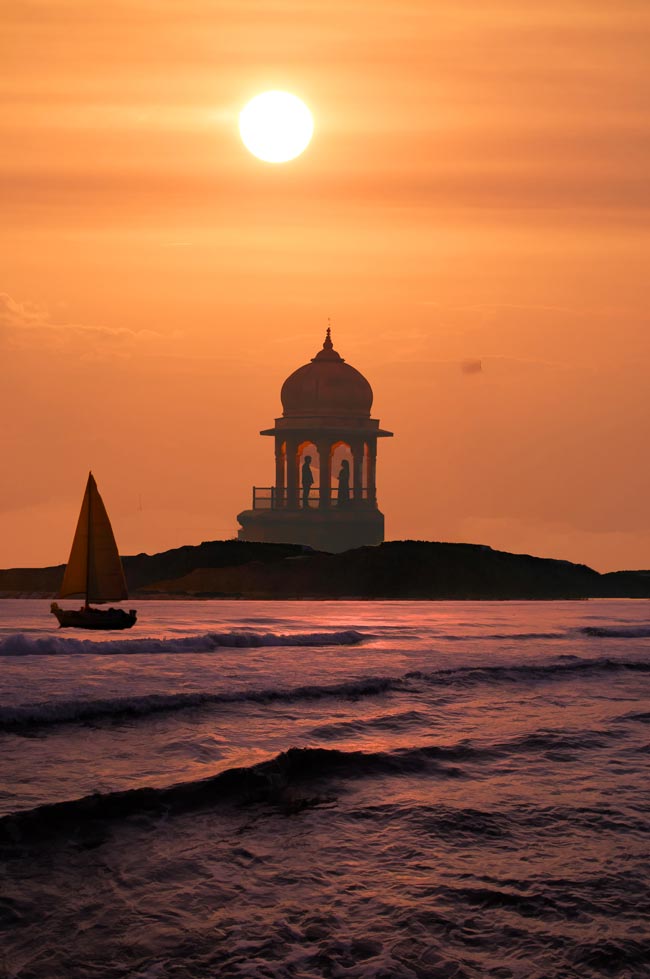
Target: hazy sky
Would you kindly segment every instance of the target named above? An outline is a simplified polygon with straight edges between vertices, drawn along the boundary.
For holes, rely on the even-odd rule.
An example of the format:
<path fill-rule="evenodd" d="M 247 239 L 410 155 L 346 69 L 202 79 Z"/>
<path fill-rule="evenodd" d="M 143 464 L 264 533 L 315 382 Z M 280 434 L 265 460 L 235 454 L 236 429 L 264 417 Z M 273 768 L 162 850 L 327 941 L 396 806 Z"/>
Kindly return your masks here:
<path fill-rule="evenodd" d="M 270 485 L 274 475 L 272 440 L 257 435 L 280 414 L 279 391 L 285 376 L 317 353 L 330 316 L 336 349 L 373 384 L 376 416 L 396 437 L 379 445 L 378 490 L 388 537 L 467 541 L 588 563 L 598 569 L 650 567 L 650 438 L 648 277 L 650 3 L 645 0 L 393 0 L 212 0 L 4 0 L 0 16 L 0 449 L 0 567 L 63 562 L 67 556 L 89 467 L 95 474 L 124 554 L 235 535 L 237 512 L 249 505 L 251 485 Z M 286 165 L 266 165 L 249 155 L 238 138 L 237 112 L 252 95 L 273 87 L 293 91 L 311 106 L 317 127 L 304 156 Z"/>

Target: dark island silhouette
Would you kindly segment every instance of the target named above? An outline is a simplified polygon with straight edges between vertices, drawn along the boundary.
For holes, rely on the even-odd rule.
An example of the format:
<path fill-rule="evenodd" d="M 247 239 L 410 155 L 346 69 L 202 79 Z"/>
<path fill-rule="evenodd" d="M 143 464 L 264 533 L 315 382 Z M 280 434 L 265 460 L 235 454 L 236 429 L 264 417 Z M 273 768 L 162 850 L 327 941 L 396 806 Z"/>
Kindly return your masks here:
<path fill-rule="evenodd" d="M 129 594 L 134 598 L 177 597 L 275 599 L 461 599 L 472 600 L 618 598 L 650 598 L 650 571 L 624 571 L 601 574 L 582 564 L 496 550 L 486 545 L 412 540 L 384 542 L 384 519 L 377 502 L 377 442 L 394 434 L 379 427 L 379 420 L 371 417 L 374 391 L 362 373 L 347 363 L 334 348 L 329 326 L 319 352 L 285 379 L 280 394 L 283 412 L 261 435 L 273 437 L 275 450 L 275 486 L 253 487 L 251 508 L 240 513 L 238 539 L 184 546 L 153 555 L 141 554 L 122 558 Z M 58 595 L 65 566 L 52 567 L 0 569 L 0 597 L 52 597 Z"/>
<path fill-rule="evenodd" d="M 601 574 L 585 565 L 496 550 L 486 545 L 419 541 L 394 541 L 332 554 L 299 545 L 227 540 L 180 547 L 153 555 L 142 554 L 122 557 L 130 595 L 142 598 L 186 597 L 193 598 L 300 599 L 337 599 L 510 600 L 515 599 L 650 598 L 650 571 L 620 571 Z M 0 598 L 55 597 L 61 584 L 64 564 L 52 567 L 0 569 Z"/>

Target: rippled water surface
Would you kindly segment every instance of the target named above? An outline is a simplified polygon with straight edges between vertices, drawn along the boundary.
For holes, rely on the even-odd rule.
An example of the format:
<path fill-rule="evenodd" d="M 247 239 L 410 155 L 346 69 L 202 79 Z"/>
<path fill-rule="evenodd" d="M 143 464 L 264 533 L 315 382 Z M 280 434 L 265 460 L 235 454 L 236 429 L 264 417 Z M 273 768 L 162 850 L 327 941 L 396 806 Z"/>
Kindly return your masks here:
<path fill-rule="evenodd" d="M 642 601 L 549 603 L 267 602 L 142 602 L 137 627 L 125 633 L 94 634 L 56 628 L 45 601 L 0 601 L 0 925 L 3 929 L 0 975 L 19 979 L 249 977 L 585 977 L 650 975 L 648 774 L 650 705 L 650 604 Z"/>

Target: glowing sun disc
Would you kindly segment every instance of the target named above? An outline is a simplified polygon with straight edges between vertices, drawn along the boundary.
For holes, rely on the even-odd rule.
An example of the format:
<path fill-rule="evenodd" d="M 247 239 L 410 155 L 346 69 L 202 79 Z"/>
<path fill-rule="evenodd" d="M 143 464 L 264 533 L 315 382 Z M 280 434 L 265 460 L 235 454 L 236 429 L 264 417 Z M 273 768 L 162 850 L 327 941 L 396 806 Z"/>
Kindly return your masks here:
<path fill-rule="evenodd" d="M 290 93 L 281 91 L 268 91 L 254 97 L 242 110 L 239 117 L 239 127 L 242 140 L 247 149 L 256 157 L 266 162 L 277 163 L 285 162 L 295 158 L 305 150 L 312 137 L 314 125 L 310 110 L 298 97 Z"/>

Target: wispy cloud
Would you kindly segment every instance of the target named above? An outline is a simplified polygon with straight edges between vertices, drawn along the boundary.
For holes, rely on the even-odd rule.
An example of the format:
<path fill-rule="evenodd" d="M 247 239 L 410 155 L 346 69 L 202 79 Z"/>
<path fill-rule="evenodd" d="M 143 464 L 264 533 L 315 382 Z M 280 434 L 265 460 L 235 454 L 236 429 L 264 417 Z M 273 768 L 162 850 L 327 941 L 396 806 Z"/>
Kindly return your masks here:
<path fill-rule="evenodd" d="M 160 333 L 147 329 L 137 331 L 120 327 L 114 328 L 101 325 L 72 322 L 58 322 L 44 306 L 27 300 L 19 301 L 3 291 L 0 295 L 0 340 L 10 347 L 22 348 L 35 346 L 53 348 L 83 343 L 82 354 L 87 355 L 93 348 L 98 352 L 108 349 L 127 349 L 137 344 L 165 341 L 167 337 Z"/>

